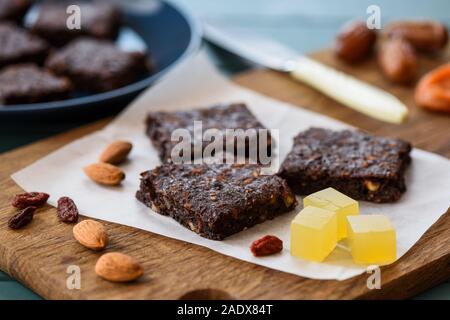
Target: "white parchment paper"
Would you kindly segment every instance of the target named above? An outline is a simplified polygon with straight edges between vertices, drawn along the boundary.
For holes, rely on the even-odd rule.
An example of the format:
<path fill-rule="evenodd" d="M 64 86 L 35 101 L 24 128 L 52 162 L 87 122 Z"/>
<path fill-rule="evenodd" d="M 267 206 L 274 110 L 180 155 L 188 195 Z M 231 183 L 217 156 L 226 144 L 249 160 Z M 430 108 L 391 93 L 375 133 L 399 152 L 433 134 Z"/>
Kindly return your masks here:
<path fill-rule="evenodd" d="M 159 215 L 136 200 L 134 196 L 139 184 L 139 173 L 153 168 L 159 164 L 157 153 L 144 133 L 144 119 L 149 110 L 177 110 L 188 109 L 196 106 L 203 107 L 216 103 L 244 101 L 266 127 L 280 130 L 280 155 L 282 161 L 291 147 L 293 135 L 311 126 L 318 126 L 337 129 L 346 127 L 341 122 L 274 100 L 233 84 L 218 73 L 208 60 L 204 53 L 199 53 L 176 67 L 159 83 L 144 93 L 136 100 L 106 128 L 75 141 L 50 154 L 13 175 L 13 179 L 27 191 L 42 191 L 50 194 L 49 204 L 55 205 L 58 198 L 64 196 L 72 197 L 83 215 L 134 227 L 206 247 L 232 257 L 308 278 L 344 280 L 364 272 L 367 268 L 354 264 L 348 251 L 339 247 L 322 263 L 314 263 L 291 257 L 289 253 L 290 222 L 301 206 L 297 210 L 234 235 L 223 241 L 214 241 L 203 238 L 185 228 L 170 218 Z M 430 226 L 446 211 L 450 204 L 450 160 L 415 148 L 412 153 L 412 164 L 407 174 L 408 192 L 395 204 L 381 204 L 361 203 L 361 214 L 383 213 L 388 215 L 397 231 L 398 258 L 406 253 Z M 82 168 L 88 164 L 96 162 L 102 149 L 115 139 L 124 139 L 132 141 L 134 145 L 129 161 L 122 166 L 127 176 L 121 187 L 106 187 L 95 184 L 83 174 Z M 274 256 L 259 258 L 252 257 L 249 246 L 252 241 L 267 234 L 277 235 L 284 241 L 283 253 Z"/>

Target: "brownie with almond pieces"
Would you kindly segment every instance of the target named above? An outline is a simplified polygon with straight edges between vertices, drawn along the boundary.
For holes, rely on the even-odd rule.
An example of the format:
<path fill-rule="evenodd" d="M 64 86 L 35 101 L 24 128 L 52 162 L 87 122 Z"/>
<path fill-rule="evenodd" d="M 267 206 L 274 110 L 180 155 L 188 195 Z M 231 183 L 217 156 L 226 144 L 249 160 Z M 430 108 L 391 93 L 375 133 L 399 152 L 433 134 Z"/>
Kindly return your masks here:
<path fill-rule="evenodd" d="M 283 179 L 275 175 L 261 175 L 260 166 L 256 165 L 224 164 L 204 165 L 185 165 L 166 163 L 152 170 L 142 173 L 140 188 L 136 195 L 137 199 L 160 214 L 171 217 L 187 228 L 204 237 L 215 240 L 222 240 L 231 235 L 292 210 L 297 206 L 296 198 L 287 184 Z"/>
<path fill-rule="evenodd" d="M 214 130 L 223 137 L 223 143 L 224 151 L 226 151 L 227 143 L 233 143 L 231 148 L 236 155 L 239 151 L 247 157 L 254 157 L 249 153 L 250 143 L 252 140 L 258 143 L 256 150 L 259 152 L 259 141 L 265 133 L 266 145 L 267 149 L 265 154 L 270 157 L 272 149 L 272 138 L 269 131 L 263 125 L 251 112 L 244 103 L 224 103 L 205 108 L 195 109 L 187 111 L 182 111 L 168 112 L 162 111 L 149 113 L 146 122 L 147 126 L 146 133 L 149 137 L 153 145 L 157 150 L 162 161 L 170 161 L 172 152 L 179 141 L 170 139 L 172 134 L 176 129 L 186 129 L 192 138 L 191 148 L 191 155 L 187 157 L 188 160 L 196 158 L 194 144 L 194 121 L 201 121 L 203 133 L 210 129 Z M 235 130 L 242 129 L 240 133 L 236 130 L 236 137 L 232 139 L 227 140 L 226 133 L 227 129 Z M 210 142 L 201 140 L 201 146 L 202 152 Z M 246 142 L 241 147 L 237 141 L 239 137 Z M 260 128 L 266 130 L 261 132 Z"/>
<path fill-rule="evenodd" d="M 332 187 L 354 199 L 380 203 L 397 201 L 406 190 L 406 185 L 404 175 L 407 168 L 411 161 L 410 154 L 411 144 L 400 139 L 377 136 L 354 130 L 335 131 L 321 128 L 311 128 L 298 134 L 294 139 L 294 145 L 282 164 L 278 174 L 285 179 L 295 192 L 302 195 L 307 195 L 326 188 Z"/>

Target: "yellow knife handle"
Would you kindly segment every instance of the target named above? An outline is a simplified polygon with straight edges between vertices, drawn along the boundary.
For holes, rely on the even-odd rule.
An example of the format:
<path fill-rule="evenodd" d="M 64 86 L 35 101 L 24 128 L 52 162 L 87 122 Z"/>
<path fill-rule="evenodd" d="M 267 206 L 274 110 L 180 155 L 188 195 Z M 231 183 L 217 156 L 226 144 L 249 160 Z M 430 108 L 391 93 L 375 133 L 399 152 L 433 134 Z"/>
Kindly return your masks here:
<path fill-rule="evenodd" d="M 351 76 L 306 57 L 301 57 L 291 73 L 292 77 L 314 88 L 322 93 L 347 106 L 355 110 L 374 118 L 391 123 L 401 123 L 407 120 L 408 113 L 408 109 L 399 99 L 387 92 L 357 79 Z"/>

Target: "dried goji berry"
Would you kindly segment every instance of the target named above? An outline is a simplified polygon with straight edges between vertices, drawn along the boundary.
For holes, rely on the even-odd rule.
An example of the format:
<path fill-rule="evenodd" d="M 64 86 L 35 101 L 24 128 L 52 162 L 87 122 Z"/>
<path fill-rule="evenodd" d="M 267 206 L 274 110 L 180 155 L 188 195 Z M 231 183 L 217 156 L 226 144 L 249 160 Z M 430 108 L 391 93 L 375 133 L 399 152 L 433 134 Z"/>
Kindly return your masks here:
<path fill-rule="evenodd" d="M 50 196 L 46 193 L 40 192 L 30 192 L 28 193 L 24 193 L 18 194 L 13 197 L 11 201 L 12 206 L 21 209 L 23 209 L 30 206 L 34 206 L 39 207 L 45 204 Z"/>
<path fill-rule="evenodd" d="M 71 223 L 75 223 L 78 221 L 78 217 L 79 215 L 78 210 L 73 200 L 68 197 L 62 197 L 58 199 L 57 208 L 57 214 L 59 218 L 62 222 Z"/>
<path fill-rule="evenodd" d="M 283 243 L 281 239 L 280 239 L 275 236 L 269 235 L 267 235 L 262 238 L 257 240 L 256 240 L 251 244 L 250 249 L 254 256 L 265 256 L 274 254 L 279 252 L 282 251 L 283 247 Z"/>
<path fill-rule="evenodd" d="M 28 206 L 30 207 L 25 208 L 10 218 L 8 222 L 8 226 L 13 229 L 19 229 L 25 226 L 32 221 L 34 214 L 34 213 L 37 208 L 33 206 Z"/>

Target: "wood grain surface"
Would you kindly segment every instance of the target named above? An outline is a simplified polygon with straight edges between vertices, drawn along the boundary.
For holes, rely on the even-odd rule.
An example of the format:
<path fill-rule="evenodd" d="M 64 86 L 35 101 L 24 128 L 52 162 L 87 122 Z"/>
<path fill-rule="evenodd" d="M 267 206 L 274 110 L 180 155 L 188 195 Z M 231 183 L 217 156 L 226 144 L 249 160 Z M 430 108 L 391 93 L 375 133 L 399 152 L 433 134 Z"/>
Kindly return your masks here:
<path fill-rule="evenodd" d="M 56 217 L 54 208 L 46 206 L 37 212 L 32 223 L 22 230 L 14 231 L 7 228 L 7 220 L 15 211 L 9 204 L 11 196 L 22 190 L 8 177 L 14 172 L 69 142 L 104 126 L 111 119 L 106 119 L 99 122 L 35 143 L 0 156 L 0 183 L 2 191 L 0 195 L 0 268 L 45 298 L 52 299 L 219 299 L 358 299 L 407 298 L 450 278 L 450 215 L 449 211 L 424 234 L 411 250 L 395 263 L 382 268 L 382 285 L 380 290 L 369 290 L 366 285 L 368 273 L 342 282 L 312 280 L 273 270 L 225 256 L 202 247 L 139 230 L 106 222 L 111 242 L 106 251 L 120 251 L 135 257 L 145 268 L 145 276 L 135 283 L 121 284 L 110 283 L 97 277 L 94 272 L 95 262 L 102 253 L 93 252 L 79 245 L 72 237 L 72 226 L 60 223 Z M 411 116 L 407 124 L 399 125 L 390 125 L 369 118 L 346 108 L 282 74 L 265 70 L 252 71 L 238 76 L 234 79 L 237 83 L 272 97 L 322 113 L 373 133 L 404 138 L 412 142 L 414 146 L 450 157 L 450 116 L 442 114 L 430 113 L 415 106 L 412 100 L 412 87 L 391 86 L 380 74 L 373 60 L 355 67 L 344 66 L 337 62 L 327 50 L 313 55 L 318 59 L 392 92 L 404 101 L 410 109 Z M 67 269 L 71 264 L 81 267 L 81 290 L 69 290 L 66 285 Z M 448 56 L 421 60 L 422 73 L 445 60 Z"/>

